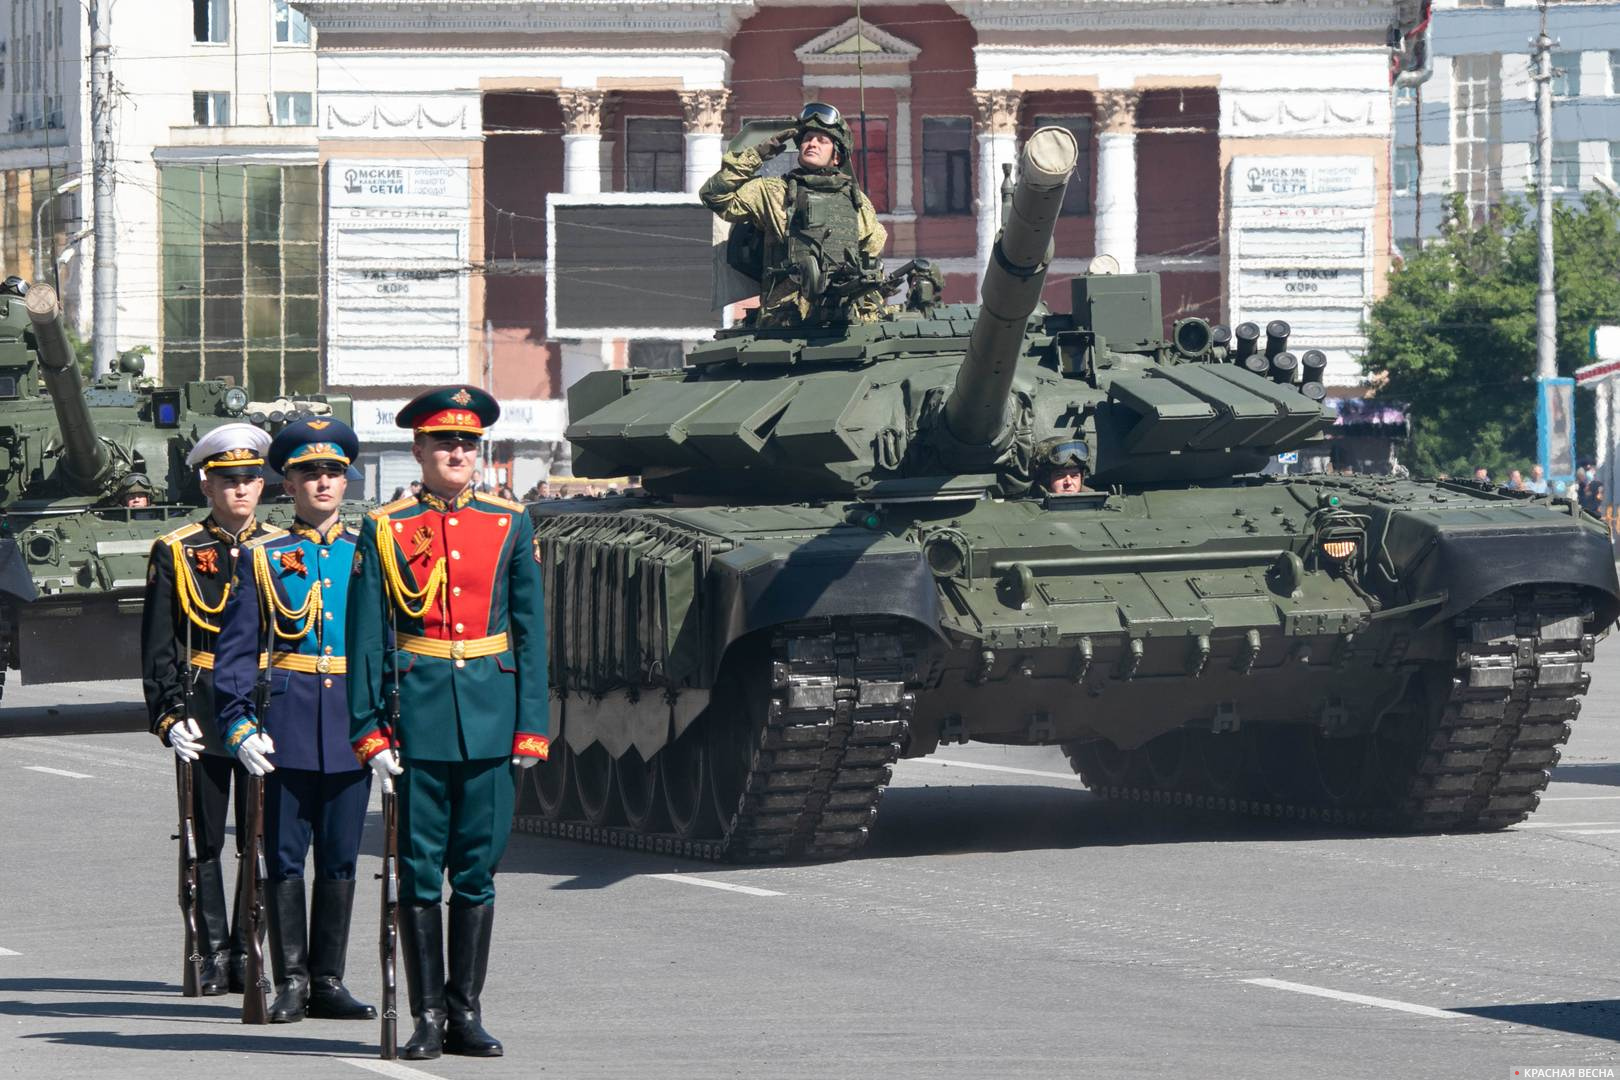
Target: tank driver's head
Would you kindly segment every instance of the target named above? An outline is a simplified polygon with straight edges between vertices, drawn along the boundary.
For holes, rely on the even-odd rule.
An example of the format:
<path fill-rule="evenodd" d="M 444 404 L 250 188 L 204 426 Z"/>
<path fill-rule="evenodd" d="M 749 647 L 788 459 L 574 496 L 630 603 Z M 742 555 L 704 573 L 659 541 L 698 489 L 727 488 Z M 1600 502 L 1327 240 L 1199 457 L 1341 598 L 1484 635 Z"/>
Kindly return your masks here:
<path fill-rule="evenodd" d="M 1054 495 L 1068 495 L 1079 494 L 1086 491 L 1085 481 L 1086 469 L 1089 463 L 1089 448 L 1083 440 L 1068 438 L 1053 438 L 1043 442 L 1036 448 L 1035 461 L 1038 483 L 1048 493 Z"/>
<path fill-rule="evenodd" d="M 820 102 L 812 102 L 805 105 L 801 111 L 798 124 L 799 166 L 806 169 L 824 169 L 842 167 L 849 159 L 852 141 L 849 128 L 836 107 Z"/>

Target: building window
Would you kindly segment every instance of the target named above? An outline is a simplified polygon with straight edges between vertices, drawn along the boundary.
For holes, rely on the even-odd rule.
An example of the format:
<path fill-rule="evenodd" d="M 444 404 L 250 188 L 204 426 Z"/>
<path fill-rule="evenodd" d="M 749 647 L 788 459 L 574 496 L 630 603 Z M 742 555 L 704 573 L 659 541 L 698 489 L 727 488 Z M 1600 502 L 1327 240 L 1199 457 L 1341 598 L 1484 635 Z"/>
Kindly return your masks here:
<path fill-rule="evenodd" d="M 643 340 L 632 339 L 629 343 L 628 356 L 628 365 L 633 368 L 661 370 L 679 370 L 685 366 L 685 351 L 682 341 L 653 339 Z"/>
<path fill-rule="evenodd" d="M 193 95 L 193 118 L 195 126 L 228 126 L 230 122 L 230 93 L 222 91 L 195 91 Z"/>
<path fill-rule="evenodd" d="M 162 379 L 171 386 L 198 378 L 231 377 L 257 400 L 320 390 L 318 355 L 320 185 L 315 166 L 164 166 L 160 173 L 162 257 Z"/>
<path fill-rule="evenodd" d="M 314 124 L 313 95 L 309 92 L 276 92 L 275 97 L 275 123 L 279 126 L 309 126 Z"/>
<path fill-rule="evenodd" d="M 1418 154 L 1416 147 L 1397 147 L 1394 153 L 1392 181 L 1395 193 L 1399 195 L 1409 195 L 1414 193 L 1417 183 Z"/>
<path fill-rule="evenodd" d="M 201 43 L 224 43 L 229 41 L 229 14 L 230 0 L 192 0 L 194 28 L 194 41 Z"/>
<path fill-rule="evenodd" d="M 1609 142 L 1609 174 L 1611 182 L 1620 183 L 1620 141 Z"/>
<path fill-rule="evenodd" d="M 1580 159 L 1578 142 L 1554 142 L 1551 166 L 1551 190 L 1561 192 L 1578 192 L 1580 185 Z M 1531 172 L 1528 183 L 1533 186 L 1539 181 L 1539 156 L 1536 152 L 1536 146 L 1531 144 Z"/>
<path fill-rule="evenodd" d="M 290 0 L 275 0 L 273 14 L 275 30 L 275 41 L 282 44 L 305 45 L 310 44 L 310 31 L 307 16 L 291 7 Z"/>
<path fill-rule="evenodd" d="M 1499 199 L 1501 190 L 1501 101 L 1500 58 L 1496 53 L 1457 57 L 1453 73 L 1454 93 L 1452 116 L 1453 174 L 1454 190 L 1464 195 L 1472 219 L 1477 221 Z"/>
<path fill-rule="evenodd" d="M 677 118 L 630 117 L 625 121 L 625 166 L 626 190 L 632 192 L 678 192 L 684 190 L 684 153 L 683 122 Z"/>
<path fill-rule="evenodd" d="M 865 154 L 863 163 L 861 121 L 856 117 L 848 117 L 854 146 L 854 159 L 852 167 L 864 191 L 878 213 L 888 212 L 892 207 L 889 165 L 889 132 L 888 119 L 868 116 L 865 122 Z"/>
<path fill-rule="evenodd" d="M 1086 216 L 1091 213 L 1090 188 L 1091 171 L 1089 157 L 1092 143 L 1091 132 L 1092 118 L 1084 115 L 1064 115 L 1060 116 L 1042 115 L 1034 118 L 1035 127 L 1058 126 L 1067 129 L 1074 136 L 1079 152 L 1078 163 L 1066 190 L 1060 214 L 1064 216 Z"/>
<path fill-rule="evenodd" d="M 1581 52 L 1553 52 L 1551 56 L 1553 71 L 1552 84 L 1552 93 L 1555 98 L 1573 98 L 1581 96 Z"/>
<path fill-rule="evenodd" d="M 1609 94 L 1614 95 L 1620 95 L 1620 50 L 1611 50 L 1608 54 L 1608 67 L 1610 79 Z"/>
<path fill-rule="evenodd" d="M 928 214 L 970 214 L 972 209 L 972 121 L 966 117 L 924 117 L 923 122 L 923 211 Z"/>

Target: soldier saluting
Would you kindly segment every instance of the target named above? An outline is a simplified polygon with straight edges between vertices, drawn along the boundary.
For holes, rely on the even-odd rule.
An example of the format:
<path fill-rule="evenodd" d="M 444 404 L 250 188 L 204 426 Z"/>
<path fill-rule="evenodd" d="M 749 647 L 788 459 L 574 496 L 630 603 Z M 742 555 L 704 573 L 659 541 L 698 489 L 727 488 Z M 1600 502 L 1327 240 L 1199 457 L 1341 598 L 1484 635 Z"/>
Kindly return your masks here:
<path fill-rule="evenodd" d="M 868 197 L 858 187 L 851 166 L 853 142 L 848 125 L 834 106 L 814 101 L 804 106 L 797 123 L 758 145 L 723 155 L 721 167 L 699 190 L 703 204 L 727 222 L 751 224 L 764 235 L 760 325 L 788 327 L 827 321 L 875 321 L 881 314 L 884 300 L 879 261 L 887 236 Z M 780 153 L 790 140 L 798 143 L 797 165 L 782 178 L 756 176 L 764 162 Z"/>
<path fill-rule="evenodd" d="M 243 838 L 245 774 L 222 743 L 213 723 L 212 671 L 216 636 L 244 544 L 275 531 L 254 518 L 263 488 L 262 467 L 271 436 L 250 424 L 234 423 L 215 428 L 200 439 L 185 459 L 188 467 L 196 469 L 210 510 L 204 517 L 156 539 L 150 553 L 142 620 L 143 688 L 153 733 L 184 763 L 193 764 L 193 809 L 198 827 L 198 933 L 202 958 L 199 990 L 210 996 L 243 991 L 245 941 L 242 926 L 229 926 L 220 859 L 234 774 L 238 852 Z"/>
<path fill-rule="evenodd" d="M 357 859 L 369 793 L 370 773 L 356 762 L 349 747 L 346 687 L 345 610 L 356 536 L 338 517 L 358 442 L 351 428 L 336 419 L 303 419 L 282 429 L 270 446 L 266 461 L 285 476 L 297 515 L 290 529 L 249 544 L 238 566 L 236 586 L 224 613 L 215 666 L 216 721 L 224 742 L 250 772 L 265 777 L 265 850 L 268 858 L 270 943 L 277 993 L 268 1013 L 272 1023 L 296 1022 L 303 1018 L 370 1019 L 376 1009 L 354 999 L 343 983 Z M 255 715 L 254 692 L 266 652 L 270 695 L 265 716 Z M 306 924 L 305 862 L 313 843 L 316 871 Z"/>
<path fill-rule="evenodd" d="M 493 923 L 494 874 L 508 839 L 514 801 L 514 770 L 547 758 L 549 747 L 547 663 L 541 576 L 533 526 L 522 504 L 473 490 L 479 440 L 500 413 L 494 397 L 472 386 L 449 386 L 423 393 L 398 412 L 397 424 L 414 430 L 413 454 L 422 468 L 422 491 L 374 510 L 362 524 L 349 607 L 350 691 L 354 751 L 387 784 L 398 783 L 401 940 L 415 1029 L 404 1050 L 405 1059 L 437 1058 L 441 1052 L 498 1057 L 503 1046 L 482 1027 L 480 997 L 487 970 Z M 399 730 L 389 730 L 384 694 L 397 683 L 400 693 Z M 440 909 L 446 875 L 451 886 L 447 951 Z"/>

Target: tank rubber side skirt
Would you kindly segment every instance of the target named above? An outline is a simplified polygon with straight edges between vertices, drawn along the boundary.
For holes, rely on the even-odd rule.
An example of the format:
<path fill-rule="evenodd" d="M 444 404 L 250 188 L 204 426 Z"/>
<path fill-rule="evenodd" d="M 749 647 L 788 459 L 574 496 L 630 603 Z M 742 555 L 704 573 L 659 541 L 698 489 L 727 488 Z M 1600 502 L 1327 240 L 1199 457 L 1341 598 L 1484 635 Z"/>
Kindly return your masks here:
<path fill-rule="evenodd" d="M 905 740 L 914 700 L 905 683 L 911 662 L 905 632 L 890 622 L 839 620 L 779 633 L 772 642 L 765 717 L 758 730 L 750 732 L 749 761 L 734 811 L 714 839 L 693 839 L 613 825 L 598 826 L 526 813 L 515 818 L 516 829 L 546 836 L 702 860 L 755 863 L 846 858 L 865 845 L 882 794 Z"/>
<path fill-rule="evenodd" d="M 1335 804 L 1319 800 L 1270 798 L 1252 791 L 1221 794 L 1182 785 L 1090 783 L 1083 753 L 1069 749 L 1070 763 L 1097 795 L 1111 800 L 1184 807 L 1274 819 L 1422 831 L 1468 831 L 1501 829 L 1526 819 L 1538 806 L 1590 681 L 1582 666 L 1593 658 L 1594 638 L 1583 630 L 1592 602 L 1577 589 L 1535 585 L 1506 591 L 1483 600 L 1456 619 L 1457 661 L 1444 697 L 1414 722 L 1425 724 L 1420 752 L 1398 789 L 1383 801 L 1361 800 Z"/>

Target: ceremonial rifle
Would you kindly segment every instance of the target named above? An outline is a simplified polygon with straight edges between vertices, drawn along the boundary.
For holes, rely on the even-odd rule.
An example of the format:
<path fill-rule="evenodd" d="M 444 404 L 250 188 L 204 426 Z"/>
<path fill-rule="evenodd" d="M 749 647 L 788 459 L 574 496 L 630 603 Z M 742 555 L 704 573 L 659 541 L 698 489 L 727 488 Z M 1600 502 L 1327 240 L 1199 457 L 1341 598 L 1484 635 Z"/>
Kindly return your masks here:
<path fill-rule="evenodd" d="M 183 997 L 200 997 L 202 956 L 200 950 L 200 885 L 198 875 L 199 858 L 194 797 L 194 763 L 175 757 L 179 820 L 177 834 L 172 838 L 178 841 L 179 899 L 184 921 L 184 954 L 182 975 Z M 186 653 L 182 665 L 183 689 L 182 722 L 191 720 L 193 713 L 194 671 L 191 664 L 192 622 L 188 615 L 186 626 Z"/>
<path fill-rule="evenodd" d="M 381 920 L 379 941 L 382 981 L 380 1057 L 388 1061 L 397 1058 L 397 952 L 399 889 L 398 860 L 398 801 L 396 780 L 387 783 L 381 795 L 384 832 L 383 868 L 381 874 Z M 385 691 L 387 710 L 387 735 L 390 750 L 395 749 L 400 720 L 400 681 L 397 651 L 391 657 L 392 683 Z M 393 613 L 390 609 L 390 629 L 397 647 Z"/>
<path fill-rule="evenodd" d="M 265 922 L 265 886 L 268 875 L 263 836 L 264 778 L 250 772 L 248 780 L 248 836 L 243 854 L 246 861 L 241 871 L 249 876 L 246 892 L 239 891 L 239 897 L 245 897 L 247 950 L 244 983 L 245 987 L 242 1012 L 242 1023 L 259 1025 L 269 1023 L 266 996 L 271 986 L 264 967 L 263 934 Z M 259 670 L 253 693 L 254 716 L 257 732 L 262 732 L 268 709 L 271 689 L 269 660 L 273 643 L 273 633 L 267 624 L 261 641 L 265 665 Z M 264 615 L 266 622 L 275 618 L 274 610 L 267 605 Z"/>

